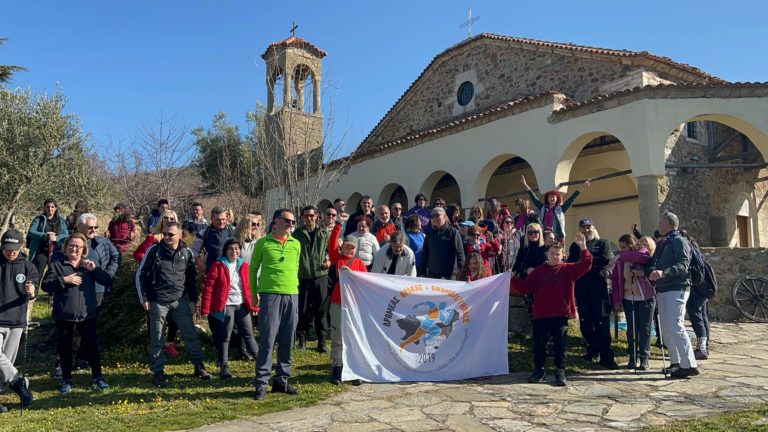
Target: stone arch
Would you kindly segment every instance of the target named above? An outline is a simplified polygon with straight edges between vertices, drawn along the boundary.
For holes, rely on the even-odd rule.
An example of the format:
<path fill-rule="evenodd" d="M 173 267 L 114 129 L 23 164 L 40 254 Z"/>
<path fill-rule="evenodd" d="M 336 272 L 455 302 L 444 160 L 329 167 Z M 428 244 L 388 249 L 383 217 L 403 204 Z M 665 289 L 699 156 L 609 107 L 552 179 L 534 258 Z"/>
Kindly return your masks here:
<path fill-rule="evenodd" d="M 513 192 L 523 191 L 524 189 L 519 180 L 521 175 L 525 176 L 527 181 L 530 186 L 535 188 L 538 184 L 536 176 L 531 165 L 525 159 L 513 154 L 503 154 L 493 158 L 484 165 L 478 173 L 475 185 L 475 190 L 482 191 L 485 198 L 498 197 L 500 202 L 509 206 L 514 212 L 514 200 L 525 195 L 506 197 L 500 197 Z"/>
<path fill-rule="evenodd" d="M 461 193 L 459 185 L 454 176 L 447 172 L 442 170 L 438 170 L 429 175 L 424 181 L 419 190 L 427 196 L 430 205 L 435 198 L 440 197 L 445 199 L 446 203 L 457 203 L 461 205 Z"/>
<path fill-rule="evenodd" d="M 633 174 L 629 173 L 595 181 L 578 197 L 572 206 L 566 213 L 566 237 L 573 237 L 578 227 L 578 221 L 586 216 L 592 219 L 601 236 L 615 244 L 620 236 L 631 231 L 632 223 L 640 223 L 640 217 L 637 180 Z M 558 177 L 557 184 L 616 174 L 631 169 L 630 155 L 624 145 L 615 135 L 598 132 L 583 135 L 572 143 L 558 169 L 568 166 L 567 177 L 564 182 L 562 177 Z M 566 198 L 577 189 L 574 184 L 564 194 Z M 569 152 L 579 149 L 575 156 Z M 559 176 L 565 174 L 560 171 Z"/>
<path fill-rule="evenodd" d="M 359 206 L 363 195 L 361 193 L 355 192 L 349 198 L 346 202 L 345 212 L 351 214 L 359 210 Z"/>
<path fill-rule="evenodd" d="M 329 200 L 327 199 L 323 199 L 318 202 L 317 207 L 319 212 L 325 212 L 328 208 L 333 207 L 333 203 Z"/>
<path fill-rule="evenodd" d="M 408 200 L 407 195 L 403 186 L 396 183 L 390 183 L 383 188 L 375 205 L 387 204 L 386 205 L 390 206 L 396 202 L 400 203 L 404 208 L 408 208 Z"/>
<path fill-rule="evenodd" d="M 292 97 L 291 104 L 291 108 L 304 112 L 312 113 L 316 113 L 318 108 L 315 102 L 315 74 L 311 67 L 305 64 L 301 63 L 296 65 L 293 71 L 293 75 L 291 93 Z"/>
<path fill-rule="evenodd" d="M 605 131 L 593 131 L 584 134 L 575 139 L 568 145 L 559 158 L 555 172 L 555 184 L 559 185 L 569 181 L 571 170 L 576 160 L 584 148 L 591 143 L 605 136 L 610 136 L 618 139 L 616 134 Z"/>

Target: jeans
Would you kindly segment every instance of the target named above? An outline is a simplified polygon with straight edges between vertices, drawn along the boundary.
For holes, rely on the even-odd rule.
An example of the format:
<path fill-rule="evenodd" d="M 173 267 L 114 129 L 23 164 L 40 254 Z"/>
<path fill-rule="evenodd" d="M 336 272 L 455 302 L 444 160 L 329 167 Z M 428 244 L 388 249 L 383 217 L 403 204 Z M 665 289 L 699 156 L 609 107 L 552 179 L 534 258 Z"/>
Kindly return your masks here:
<path fill-rule="evenodd" d="M 84 359 L 87 360 L 91 368 L 93 378 L 97 378 L 102 377 L 101 364 L 97 334 L 97 318 L 90 318 L 80 322 L 56 320 L 58 351 L 60 358 L 60 364 L 64 380 L 72 380 L 73 341 L 75 329 L 80 335 L 82 345 L 86 347 L 84 351 Z"/>
<path fill-rule="evenodd" d="M 650 339 L 653 321 L 653 316 L 655 308 L 655 299 L 652 298 L 648 300 L 639 300 L 635 301 L 624 299 L 623 306 L 628 326 L 627 333 L 628 352 L 631 359 L 648 359 L 650 356 Z"/>
<path fill-rule="evenodd" d="M 245 343 L 247 353 L 255 357 L 258 352 L 258 348 L 254 338 L 250 309 L 244 304 L 239 305 L 227 305 L 224 312 L 223 320 L 219 319 L 211 314 L 208 315 L 208 320 L 209 326 L 212 332 L 214 343 L 218 352 L 218 356 L 217 361 L 220 366 L 224 365 L 228 365 L 228 359 L 230 338 L 234 327 L 237 327 L 238 333 L 240 337 Z"/>
<path fill-rule="evenodd" d="M 534 368 L 539 369 L 544 368 L 546 363 L 547 347 L 548 342 L 551 336 L 553 342 L 555 359 L 554 360 L 556 369 L 564 369 L 566 366 L 566 349 L 567 341 L 568 321 L 568 317 L 548 317 L 533 320 Z"/>
<path fill-rule="evenodd" d="M 183 297 L 179 300 L 171 303 L 150 303 L 149 318 L 149 363 L 152 373 L 162 371 L 165 363 L 163 333 L 167 317 L 170 316 L 177 324 L 184 340 L 186 353 L 192 363 L 198 366 L 203 364 L 203 355 L 200 342 L 195 329 L 188 297 Z"/>
<path fill-rule="evenodd" d="M 278 342 L 277 363 L 273 384 L 285 386 L 292 372 L 292 360 L 291 351 L 294 341 L 294 336 L 298 319 L 298 295 L 262 293 L 260 295 L 258 327 L 260 336 L 256 366 L 256 375 L 254 384 L 259 389 L 267 386 L 271 374 L 273 349 L 276 341 Z"/>
<path fill-rule="evenodd" d="M 328 329 L 325 314 L 321 307 L 325 298 L 328 294 L 327 285 L 327 276 L 314 279 L 300 279 L 299 284 L 298 311 L 298 318 L 297 333 L 307 334 L 314 323 L 315 332 L 318 339 L 318 343 L 324 343 Z"/>
<path fill-rule="evenodd" d="M 659 293 L 657 294 L 657 298 L 659 313 L 659 322 L 661 329 L 662 341 L 667 347 L 671 364 L 679 363 L 682 368 L 698 367 L 695 359 L 689 336 L 685 329 L 684 322 L 685 305 L 689 295 L 689 290 L 682 290 Z"/>
<path fill-rule="evenodd" d="M 700 294 L 693 288 L 686 303 L 686 311 L 688 315 L 695 333 L 698 339 L 705 337 L 709 339 L 710 328 L 708 318 L 708 299 L 704 296 Z"/>

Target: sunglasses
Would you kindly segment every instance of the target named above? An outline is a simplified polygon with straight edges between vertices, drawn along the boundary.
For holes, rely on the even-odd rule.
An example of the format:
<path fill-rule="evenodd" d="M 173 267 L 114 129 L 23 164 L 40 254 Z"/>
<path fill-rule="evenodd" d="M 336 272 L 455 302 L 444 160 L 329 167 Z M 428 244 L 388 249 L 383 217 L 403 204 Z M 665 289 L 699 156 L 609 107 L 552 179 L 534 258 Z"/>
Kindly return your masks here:
<path fill-rule="evenodd" d="M 164 232 L 163 235 L 165 238 L 169 238 L 169 239 L 174 237 L 175 235 L 176 237 L 176 233 Z"/>
<path fill-rule="evenodd" d="M 527 233 L 528 235 L 535 234 L 540 234 L 540 231 L 528 231 Z"/>
<path fill-rule="evenodd" d="M 282 219 L 286 224 L 291 225 L 296 225 L 296 221 L 294 219 L 284 218 L 281 217 L 280 219 Z"/>
<path fill-rule="evenodd" d="M 260 223 L 258 222 L 252 222 L 251 225 L 252 228 L 260 227 Z"/>

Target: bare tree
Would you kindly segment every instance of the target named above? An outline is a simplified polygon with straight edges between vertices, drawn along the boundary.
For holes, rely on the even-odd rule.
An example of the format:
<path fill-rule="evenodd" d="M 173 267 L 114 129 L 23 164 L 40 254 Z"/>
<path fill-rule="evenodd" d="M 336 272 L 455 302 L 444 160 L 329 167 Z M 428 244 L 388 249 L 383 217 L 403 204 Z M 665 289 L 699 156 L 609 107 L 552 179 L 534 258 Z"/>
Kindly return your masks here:
<path fill-rule="evenodd" d="M 182 196 L 191 195 L 197 192 L 192 184 L 184 180 L 189 171 L 189 167 L 194 155 L 194 147 L 184 141 L 188 133 L 188 127 L 179 124 L 172 119 L 165 119 L 162 114 L 154 125 L 144 124 L 137 137 L 127 147 L 123 142 L 110 138 L 108 147 L 114 152 L 106 157 L 114 171 L 113 181 L 120 194 L 135 215 L 149 214 L 158 199 L 165 198 L 172 202 Z"/>

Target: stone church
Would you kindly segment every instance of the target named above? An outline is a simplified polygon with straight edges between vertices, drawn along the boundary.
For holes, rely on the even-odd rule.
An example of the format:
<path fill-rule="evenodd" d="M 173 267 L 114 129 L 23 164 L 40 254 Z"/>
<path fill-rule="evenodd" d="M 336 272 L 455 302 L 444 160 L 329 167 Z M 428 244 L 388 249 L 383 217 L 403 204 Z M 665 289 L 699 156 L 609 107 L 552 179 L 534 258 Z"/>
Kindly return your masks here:
<path fill-rule="evenodd" d="M 351 213 L 363 195 L 370 195 L 376 204 L 400 202 L 408 209 L 416 194 L 422 191 L 430 201 L 439 196 L 466 209 L 494 196 L 512 208 L 516 197 L 522 197 L 521 175 L 542 192 L 558 187 L 566 195 L 587 178 L 596 179 L 566 214 L 567 235 L 572 236 L 581 217 L 591 217 L 602 236 L 614 242 L 636 222 L 646 234 L 657 227 L 660 211 L 669 209 L 681 215 L 681 224 L 703 245 L 742 247 L 768 246 L 768 213 L 765 207 L 768 175 L 768 83 L 732 83 L 711 75 L 695 67 L 645 52 L 599 48 L 481 33 L 436 55 L 350 156 L 342 174 L 324 188 L 319 206 L 324 209 L 336 198 L 344 198 Z M 321 98 L 322 61 L 326 53 L 306 41 L 294 36 L 269 46 L 263 57 L 267 63 L 268 121 L 279 121 L 285 130 L 291 121 L 300 125 L 306 147 L 292 152 L 323 149 Z M 274 208 L 274 188 L 266 194 L 270 213 Z"/>

